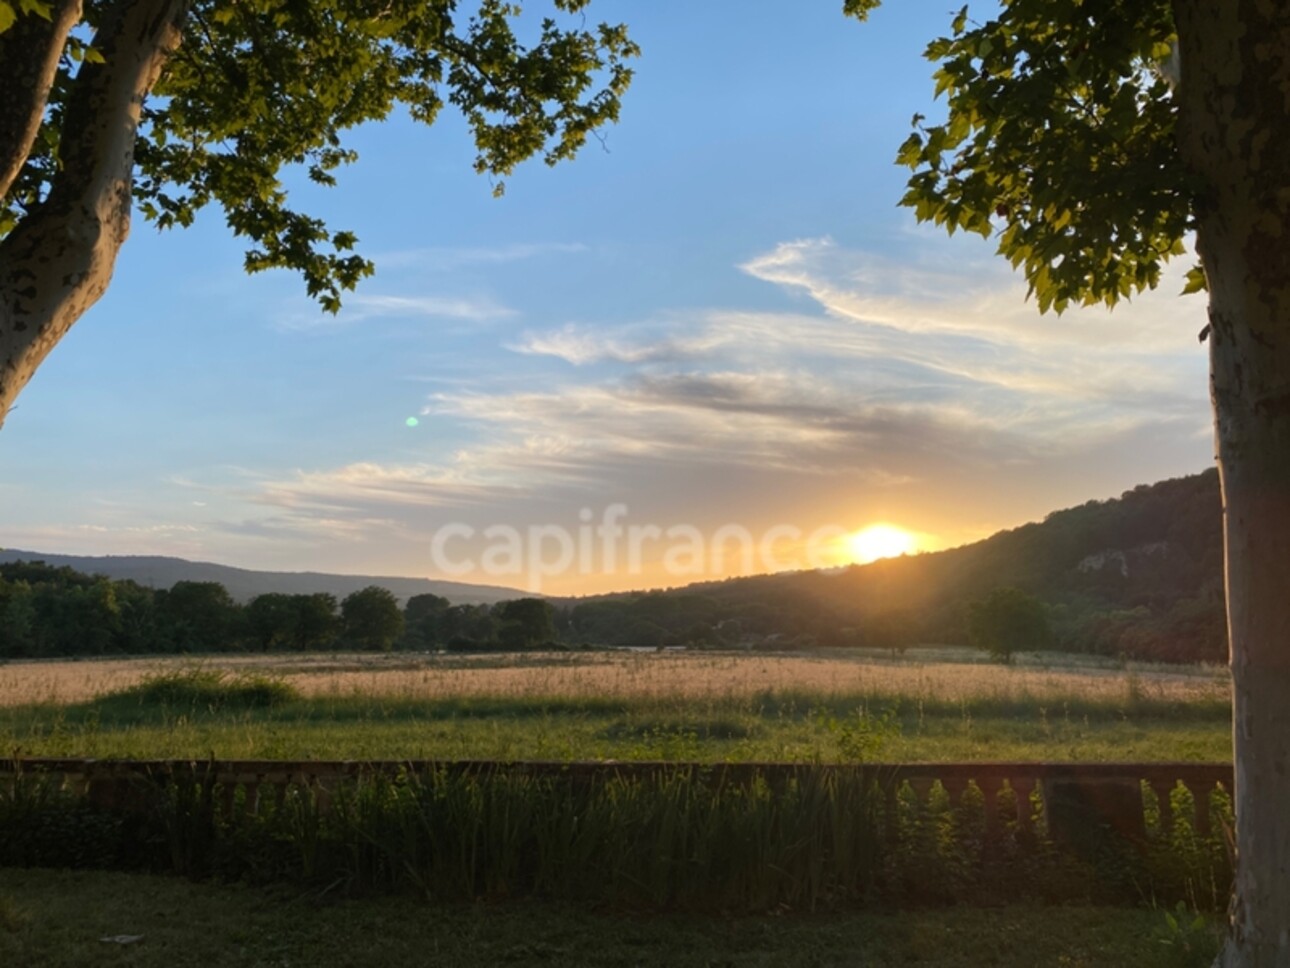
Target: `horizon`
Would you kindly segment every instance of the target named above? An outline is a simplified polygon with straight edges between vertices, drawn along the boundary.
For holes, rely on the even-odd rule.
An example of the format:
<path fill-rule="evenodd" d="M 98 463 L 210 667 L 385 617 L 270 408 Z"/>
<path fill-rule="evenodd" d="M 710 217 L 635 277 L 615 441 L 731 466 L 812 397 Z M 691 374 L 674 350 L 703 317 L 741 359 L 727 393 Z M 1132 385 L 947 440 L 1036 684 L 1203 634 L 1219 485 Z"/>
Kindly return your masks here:
<path fill-rule="evenodd" d="M 768 2 L 642 8 L 596 0 L 591 17 L 626 21 L 643 49 L 620 122 L 568 164 L 523 166 L 499 201 L 470 169 L 472 153 L 459 120 L 447 115 L 428 133 L 402 118 L 357 132 L 360 159 L 330 192 L 291 185 L 335 229 L 353 229 L 378 268 L 333 318 L 320 313 L 291 274 L 242 275 L 240 246 L 210 214 L 171 237 L 136 223 L 108 293 L 52 354 L 6 422 L 0 486 L 0 543 L 56 554 L 169 556 L 259 570 L 424 578 L 536 590 L 560 597 L 720 580 L 746 564 L 718 536 L 750 546 L 754 560 L 840 566 L 875 551 L 855 535 L 885 524 L 887 546 L 932 551 L 964 545 L 1064 508 L 1212 465 L 1203 300 L 1178 297 L 1190 258 L 1176 259 L 1159 288 L 1109 312 L 1098 307 L 1042 317 L 992 243 L 920 226 L 898 205 L 907 172 L 893 162 L 914 113 L 941 117 L 923 47 L 953 16 L 929 0 L 884 5 L 865 25 L 844 19 L 836 0 L 799 5 L 789 19 Z M 621 543 L 607 547 L 610 512 L 620 506 Z M 640 537 L 635 571 L 627 531 Z M 490 531 L 509 547 L 490 553 Z"/>
<path fill-rule="evenodd" d="M 677 590 L 696 585 L 729 579 L 765 577 L 810 571 L 839 572 L 885 560 L 937 554 L 969 547 L 1016 528 L 1041 524 L 1052 514 L 1072 510 L 1086 503 L 1119 500 L 1121 494 L 1101 498 L 1095 497 L 1071 506 L 1052 509 L 1039 519 L 1020 523 L 971 542 L 938 549 L 917 548 L 879 556 L 863 561 L 856 560 L 836 565 L 824 565 L 817 568 L 730 574 L 720 578 L 700 577 L 671 584 L 646 586 L 629 585 L 590 592 L 574 593 L 552 593 L 494 581 L 476 581 L 424 574 L 386 574 L 305 568 L 263 569 L 225 562 L 155 553 L 125 553 L 83 554 L 75 552 L 0 546 L 0 553 L 31 555 L 31 560 L 40 560 L 40 556 L 94 559 L 167 559 L 194 565 L 203 565 L 255 573 L 283 575 L 316 575 L 320 577 L 439 582 L 473 588 L 507 591 L 553 599 L 571 599 L 639 593 L 644 594 Z M 1181 477 L 1199 476 L 1212 468 L 1206 468 Z M 1170 479 L 1143 483 L 1147 486 L 1154 486 Z"/>

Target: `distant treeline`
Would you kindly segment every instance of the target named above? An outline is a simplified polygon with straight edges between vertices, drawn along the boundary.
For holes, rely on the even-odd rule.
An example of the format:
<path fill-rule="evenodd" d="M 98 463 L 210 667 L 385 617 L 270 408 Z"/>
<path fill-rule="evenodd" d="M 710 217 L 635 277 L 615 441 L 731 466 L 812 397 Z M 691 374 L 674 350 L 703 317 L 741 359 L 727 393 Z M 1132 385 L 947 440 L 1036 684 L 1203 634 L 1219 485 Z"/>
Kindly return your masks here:
<path fill-rule="evenodd" d="M 412 596 L 403 608 L 391 591 L 373 585 L 338 600 L 331 594 L 263 594 L 240 606 L 218 582 L 180 581 L 167 590 L 157 590 L 129 581 L 117 581 L 39 562 L 0 563 L 0 657 L 14 658 L 191 652 L 310 651 L 333 649 L 387 650 L 394 648 L 529 648 L 554 640 L 553 607 L 544 600 L 524 598 L 492 605 L 452 605 L 447 599 L 431 594 Z"/>
<path fill-rule="evenodd" d="M 854 646 L 898 650 L 915 643 L 968 644 L 969 614 L 1001 589 L 1013 589 L 1043 604 L 1046 622 L 1042 645 L 1064 650 L 1170 661 L 1222 661 L 1226 648 L 1220 505 L 1216 472 L 1130 490 L 1118 500 L 1091 502 L 962 548 L 837 570 L 739 578 L 669 590 L 551 602 L 530 597 L 489 605 L 454 605 L 436 594 L 413 595 L 402 608 L 390 591 L 373 585 L 339 600 L 328 594 L 263 594 L 240 606 L 219 583 L 183 581 L 164 591 L 37 563 L 0 564 L 0 657 L 229 651 L 349 649 L 518 649 L 542 646 L 671 646 L 767 648 Z"/>

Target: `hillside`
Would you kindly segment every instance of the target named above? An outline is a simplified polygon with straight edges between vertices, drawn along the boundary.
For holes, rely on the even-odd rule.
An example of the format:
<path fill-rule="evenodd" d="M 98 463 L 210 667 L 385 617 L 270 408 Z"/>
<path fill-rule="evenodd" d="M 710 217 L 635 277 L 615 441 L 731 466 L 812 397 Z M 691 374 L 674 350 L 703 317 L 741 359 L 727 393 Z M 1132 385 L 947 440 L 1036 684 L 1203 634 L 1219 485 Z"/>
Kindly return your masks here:
<path fill-rule="evenodd" d="M 1209 472 L 1136 488 L 1117 499 L 1096 501 L 1048 515 L 1043 522 L 1029 524 L 956 549 L 885 560 L 830 572 L 805 572 L 734 579 L 654 593 L 606 596 L 574 602 L 565 614 L 570 636 L 670 642 L 680 638 L 755 641 L 891 646 L 910 641 L 963 643 L 966 605 L 997 587 L 1016 586 L 1047 603 L 1059 647 L 1072 650 L 1170 660 L 1223 660 L 1226 647 L 1222 581 L 1221 511 L 1217 472 Z"/>
<path fill-rule="evenodd" d="M 243 603 L 264 593 L 301 594 L 328 593 L 340 599 L 371 584 L 386 588 L 402 601 L 414 595 L 430 593 L 447 598 L 454 604 L 490 604 L 520 597 L 526 593 L 510 588 L 446 581 L 398 577 L 342 575 L 310 572 L 267 572 L 161 556 L 73 556 L 7 549 L 0 551 L 0 564 L 18 561 L 42 561 L 53 567 L 69 567 L 81 573 L 102 575 L 113 580 L 129 580 L 150 588 L 167 589 L 179 581 L 218 582 L 224 586 L 236 602 Z"/>

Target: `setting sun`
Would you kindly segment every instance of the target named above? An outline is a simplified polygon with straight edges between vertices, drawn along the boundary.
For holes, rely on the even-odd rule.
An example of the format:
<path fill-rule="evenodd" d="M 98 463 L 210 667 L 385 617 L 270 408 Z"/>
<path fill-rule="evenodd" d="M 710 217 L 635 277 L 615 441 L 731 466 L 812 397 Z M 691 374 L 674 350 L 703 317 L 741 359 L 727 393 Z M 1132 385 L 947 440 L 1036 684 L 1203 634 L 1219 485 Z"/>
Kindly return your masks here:
<path fill-rule="evenodd" d="M 896 557 L 914 552 L 917 548 L 917 542 L 914 535 L 900 528 L 887 524 L 875 524 L 866 527 L 852 534 L 848 539 L 848 545 L 851 557 L 857 564 L 866 564 L 882 558 Z"/>

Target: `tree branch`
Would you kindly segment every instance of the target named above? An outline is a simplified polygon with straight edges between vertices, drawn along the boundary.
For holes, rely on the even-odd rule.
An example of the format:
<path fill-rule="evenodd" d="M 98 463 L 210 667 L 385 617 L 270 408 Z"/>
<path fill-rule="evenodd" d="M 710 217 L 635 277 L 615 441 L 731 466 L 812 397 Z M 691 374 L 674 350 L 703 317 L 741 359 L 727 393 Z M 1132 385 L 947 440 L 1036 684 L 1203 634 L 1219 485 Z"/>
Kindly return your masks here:
<path fill-rule="evenodd" d="M 0 199 L 5 197 L 24 166 L 40 129 L 49 95 L 69 33 L 80 19 L 82 10 L 81 0 L 55 0 L 49 21 L 32 13 L 22 14 L 16 23 L 0 35 L 0 78 L 3 82 L 4 96 L 0 100 Z"/>
<path fill-rule="evenodd" d="M 106 11 L 92 45 L 103 55 L 103 63 L 84 63 L 76 76 L 63 121 L 60 145 L 61 167 L 46 198 L 0 244 L 0 422 L 41 361 L 83 313 L 101 297 L 111 278 L 117 254 L 128 233 L 135 146 L 143 103 L 179 40 L 189 0 L 119 0 Z"/>

